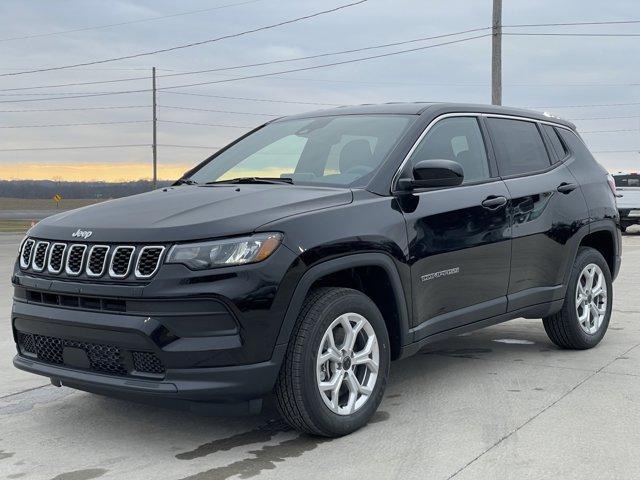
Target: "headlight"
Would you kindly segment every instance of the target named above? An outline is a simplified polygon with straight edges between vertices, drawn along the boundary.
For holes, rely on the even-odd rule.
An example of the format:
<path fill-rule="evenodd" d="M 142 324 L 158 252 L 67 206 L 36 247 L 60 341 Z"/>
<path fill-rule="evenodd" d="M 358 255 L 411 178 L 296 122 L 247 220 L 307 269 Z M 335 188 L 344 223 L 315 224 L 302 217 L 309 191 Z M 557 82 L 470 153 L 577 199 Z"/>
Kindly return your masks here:
<path fill-rule="evenodd" d="M 281 243 L 283 236 L 279 233 L 264 233 L 245 237 L 235 238 L 197 243 L 181 244 L 172 247 L 166 259 L 166 263 L 180 263 L 194 270 L 200 270 L 226 266 L 249 264 L 263 261 L 273 253 Z"/>

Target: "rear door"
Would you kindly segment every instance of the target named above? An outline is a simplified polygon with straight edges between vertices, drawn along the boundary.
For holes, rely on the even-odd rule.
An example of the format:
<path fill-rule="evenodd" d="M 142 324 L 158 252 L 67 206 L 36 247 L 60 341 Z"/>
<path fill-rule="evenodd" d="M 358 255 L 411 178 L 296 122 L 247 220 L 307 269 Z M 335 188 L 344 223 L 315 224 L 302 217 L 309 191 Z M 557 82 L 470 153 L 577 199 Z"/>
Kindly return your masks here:
<path fill-rule="evenodd" d="M 506 296 L 509 273 L 510 249 L 509 219 L 507 215 L 508 191 L 504 183 L 499 179 L 484 140 L 486 133 L 482 128 L 478 117 L 474 115 L 452 115 L 440 119 L 427 130 L 404 166 L 401 177 L 411 178 L 413 165 L 419 161 L 433 159 L 448 159 L 460 163 L 464 172 L 464 182 L 461 186 L 399 194 L 397 198 L 405 217 L 409 243 L 409 254 L 411 267 L 414 328 L 416 340 L 435 333 L 506 312 Z"/>
<path fill-rule="evenodd" d="M 511 271 L 508 292 L 508 310 L 512 311 L 531 305 L 562 299 L 564 292 L 562 285 L 568 263 L 573 260 L 573 235 L 588 220 L 588 209 L 580 187 L 569 169 L 573 159 L 553 128 L 547 124 L 521 119 L 487 115 L 485 121 L 488 125 L 500 175 L 503 179 L 511 196 L 509 211 L 512 227 L 512 246 Z"/>

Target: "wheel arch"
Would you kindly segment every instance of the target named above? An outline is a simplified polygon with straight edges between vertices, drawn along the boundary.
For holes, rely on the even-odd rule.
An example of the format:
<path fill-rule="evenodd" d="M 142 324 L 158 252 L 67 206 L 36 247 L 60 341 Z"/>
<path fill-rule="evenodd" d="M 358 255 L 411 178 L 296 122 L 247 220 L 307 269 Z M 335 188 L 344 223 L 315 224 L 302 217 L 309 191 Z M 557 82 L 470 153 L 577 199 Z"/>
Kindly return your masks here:
<path fill-rule="evenodd" d="M 602 254 L 609 267 L 612 277 L 615 278 L 618 272 L 619 266 L 620 247 L 619 238 L 620 234 L 617 225 L 611 221 L 598 221 L 581 228 L 576 236 L 576 240 L 572 255 L 572 260 L 568 265 L 564 283 L 565 289 L 580 247 L 590 247 L 595 249 Z"/>
<path fill-rule="evenodd" d="M 303 303 L 308 293 L 314 288 L 321 286 L 349 287 L 361 291 L 371 298 L 383 315 L 389 334 L 392 359 L 399 358 L 403 345 L 408 344 L 409 326 L 409 315 L 404 291 L 399 273 L 392 259 L 384 253 L 359 253 L 325 261 L 312 267 L 303 274 L 296 287 L 288 306 L 277 340 L 276 345 L 286 344 L 289 340 Z"/>

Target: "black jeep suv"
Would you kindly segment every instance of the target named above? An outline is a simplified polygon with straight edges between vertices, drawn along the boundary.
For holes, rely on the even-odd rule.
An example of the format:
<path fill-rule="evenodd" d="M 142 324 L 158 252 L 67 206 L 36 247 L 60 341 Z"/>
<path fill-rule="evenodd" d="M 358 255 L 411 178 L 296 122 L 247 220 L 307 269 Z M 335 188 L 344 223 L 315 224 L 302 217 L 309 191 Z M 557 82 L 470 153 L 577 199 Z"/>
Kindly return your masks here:
<path fill-rule="evenodd" d="M 340 436 L 356 430 L 369 420 L 383 397 L 391 360 L 413 354 L 429 342 L 519 317 L 540 318 L 552 342 L 563 348 L 586 349 L 597 345 L 607 330 L 612 308 L 612 284 L 620 265 L 621 237 L 614 187 L 607 173 L 593 158 L 570 122 L 528 111 L 477 105 L 414 103 L 348 107 L 281 118 L 253 130 L 188 172 L 171 187 L 55 215 L 35 225 L 22 243 L 12 279 L 15 290 L 11 319 L 17 348 L 15 367 L 51 378 L 52 383 L 97 393 L 214 413 L 257 413 L 264 397 L 274 391 L 281 414 L 294 428 L 317 435 Z"/>

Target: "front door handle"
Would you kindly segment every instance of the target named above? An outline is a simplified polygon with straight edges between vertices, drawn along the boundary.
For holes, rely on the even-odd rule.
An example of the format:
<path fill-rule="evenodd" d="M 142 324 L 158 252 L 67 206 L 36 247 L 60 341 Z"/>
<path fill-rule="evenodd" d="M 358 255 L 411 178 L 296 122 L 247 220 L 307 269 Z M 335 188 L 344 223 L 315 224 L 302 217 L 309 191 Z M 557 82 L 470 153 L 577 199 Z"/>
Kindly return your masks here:
<path fill-rule="evenodd" d="M 503 196 L 499 196 L 491 195 L 482 202 L 482 206 L 487 209 L 491 210 L 495 210 L 503 206 L 507 203 L 507 198 Z"/>
<path fill-rule="evenodd" d="M 573 183 L 569 183 L 563 182 L 557 187 L 557 191 L 564 194 L 567 194 L 571 192 L 576 189 L 578 185 Z"/>

